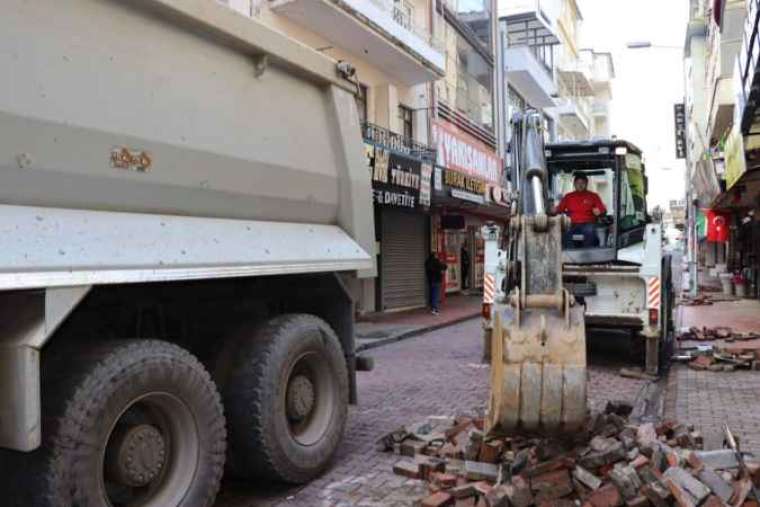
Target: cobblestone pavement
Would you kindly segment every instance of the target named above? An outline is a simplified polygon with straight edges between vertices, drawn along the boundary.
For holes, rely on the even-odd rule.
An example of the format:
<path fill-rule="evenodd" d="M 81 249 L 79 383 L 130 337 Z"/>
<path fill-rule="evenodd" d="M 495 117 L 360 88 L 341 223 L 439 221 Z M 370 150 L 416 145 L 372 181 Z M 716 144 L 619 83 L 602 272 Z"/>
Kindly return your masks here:
<path fill-rule="evenodd" d="M 684 365 L 675 365 L 671 370 L 666 401 L 665 416 L 694 425 L 705 436 L 705 447 L 716 448 L 722 445 L 724 423 L 728 424 L 734 433 L 740 436 L 744 450 L 760 454 L 760 426 L 757 422 L 760 418 L 760 371 L 713 372 L 693 370 Z M 683 327 L 700 326 L 728 326 L 738 331 L 760 331 L 760 302 L 746 300 L 734 302 L 717 303 L 711 306 L 681 307 L 678 316 L 677 325 Z"/>
<path fill-rule="evenodd" d="M 375 371 L 358 374 L 360 404 L 350 409 L 346 435 L 333 467 L 328 473 L 305 487 L 275 490 L 265 486 L 252 484 L 226 483 L 216 507 L 303 506 L 410 506 L 425 490 L 419 481 L 405 479 L 392 473 L 392 467 L 398 458 L 393 455 L 376 452 L 373 444 L 380 436 L 401 426 L 431 415 L 473 414 L 483 410 L 488 392 L 488 368 L 480 363 L 482 341 L 479 319 L 469 321 L 370 351 L 376 362 Z M 644 382 L 621 378 L 616 372 L 621 365 L 608 351 L 612 342 L 604 335 L 598 348 L 606 350 L 602 360 L 592 357 L 589 391 L 592 408 L 601 409 L 608 399 L 634 399 Z"/>

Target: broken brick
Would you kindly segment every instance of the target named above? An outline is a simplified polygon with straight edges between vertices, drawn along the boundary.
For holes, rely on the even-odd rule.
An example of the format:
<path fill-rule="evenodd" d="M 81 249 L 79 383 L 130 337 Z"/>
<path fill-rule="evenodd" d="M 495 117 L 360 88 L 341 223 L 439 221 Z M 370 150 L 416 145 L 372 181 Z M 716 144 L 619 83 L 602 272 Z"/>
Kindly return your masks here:
<path fill-rule="evenodd" d="M 456 475 L 448 473 L 441 473 L 440 472 L 432 474 L 432 479 L 434 483 L 440 486 L 445 489 L 452 488 L 456 486 L 458 481 L 458 477 Z"/>
<path fill-rule="evenodd" d="M 535 496 L 536 500 L 543 500 L 560 498 L 573 492 L 572 483 L 567 469 L 563 469 L 545 473 L 532 478 L 530 482 L 530 486 Z"/>
<path fill-rule="evenodd" d="M 402 476 L 413 479 L 419 479 L 420 477 L 419 465 L 415 463 L 409 462 L 400 462 L 393 465 L 393 470 L 394 474 Z"/>
<path fill-rule="evenodd" d="M 489 507 L 509 507 L 509 497 L 510 489 L 507 485 L 498 485 L 492 488 L 485 496 L 486 505 Z"/>
<path fill-rule="evenodd" d="M 751 480 L 744 478 L 734 483 L 734 493 L 731 498 L 731 502 L 733 505 L 740 506 L 744 503 L 752 489 L 752 484 Z"/>
<path fill-rule="evenodd" d="M 422 500 L 421 507 L 449 507 L 455 505 L 455 500 L 453 496 L 448 493 L 444 492 L 439 492 L 429 496 Z"/>
<path fill-rule="evenodd" d="M 405 439 L 401 444 L 400 452 L 402 456 L 413 457 L 417 454 L 421 453 L 427 444 L 422 441 L 410 439 Z"/>
<path fill-rule="evenodd" d="M 494 488 L 491 484 L 485 481 L 480 481 L 473 484 L 476 494 L 482 496 L 486 496 Z"/>
<path fill-rule="evenodd" d="M 489 463 L 498 463 L 500 457 L 503 450 L 503 442 L 497 441 L 493 441 L 489 442 L 482 442 L 479 453 L 479 461 Z"/>
<path fill-rule="evenodd" d="M 637 434 L 636 439 L 639 447 L 648 447 L 657 441 L 657 434 L 654 425 L 651 423 L 646 423 L 639 426 L 637 430 Z"/>
<path fill-rule="evenodd" d="M 560 498 L 561 499 L 543 500 L 536 504 L 536 507 L 576 507 L 574 502 L 568 499 Z"/>
<path fill-rule="evenodd" d="M 728 483 L 713 470 L 703 466 L 701 469 L 697 470 L 697 478 L 711 490 L 713 494 L 720 498 L 724 502 L 728 502 L 734 491 L 732 486 Z"/>
<path fill-rule="evenodd" d="M 710 495 L 705 501 L 702 505 L 702 507 L 725 507 L 726 504 L 721 501 L 718 497 L 714 495 Z"/>
<path fill-rule="evenodd" d="M 457 486 L 447 491 L 451 494 L 451 495 L 458 499 L 470 497 L 475 496 L 477 493 L 473 483 L 468 483 L 461 485 Z"/>
<path fill-rule="evenodd" d="M 630 464 L 633 468 L 638 470 L 640 468 L 650 463 L 650 459 L 643 455 L 638 455 L 634 460 L 630 462 Z"/>
<path fill-rule="evenodd" d="M 582 484 L 592 490 L 598 489 L 602 485 L 602 480 L 590 472 L 580 466 L 576 466 L 573 471 L 573 477 L 577 480 Z"/>
<path fill-rule="evenodd" d="M 467 479 L 475 481 L 488 480 L 495 482 L 498 478 L 500 470 L 500 466 L 495 464 L 475 462 L 476 461 L 465 461 L 465 475 Z"/>
<path fill-rule="evenodd" d="M 665 479 L 676 483 L 693 497 L 698 504 L 710 494 L 710 489 L 681 467 L 671 467 L 662 475 Z M 676 495 L 674 491 L 674 496 Z"/>
<path fill-rule="evenodd" d="M 610 479 L 622 494 L 626 500 L 630 500 L 638 496 L 642 483 L 634 468 L 629 465 L 623 465 L 617 464 L 610 473 Z"/>
<path fill-rule="evenodd" d="M 678 507 L 696 507 L 696 501 L 692 495 L 686 491 L 675 481 L 671 479 L 666 479 L 664 482 L 671 492 L 675 500 Z"/>
<path fill-rule="evenodd" d="M 642 494 L 645 496 L 654 507 L 669 507 L 671 494 L 662 484 L 658 481 L 650 483 L 644 485 L 641 489 Z"/>
<path fill-rule="evenodd" d="M 511 507 L 528 507 L 534 503 L 534 498 L 529 484 L 526 480 L 519 476 L 515 476 L 512 480 L 511 488 L 508 492 L 508 496 Z"/>
<path fill-rule="evenodd" d="M 593 493 L 587 498 L 587 502 L 594 507 L 617 507 L 623 504 L 622 496 L 615 486 L 611 484 L 605 484 Z"/>
<path fill-rule="evenodd" d="M 626 500 L 626 505 L 629 507 L 648 507 L 649 503 L 648 499 L 642 495 L 638 495 L 630 499 Z"/>

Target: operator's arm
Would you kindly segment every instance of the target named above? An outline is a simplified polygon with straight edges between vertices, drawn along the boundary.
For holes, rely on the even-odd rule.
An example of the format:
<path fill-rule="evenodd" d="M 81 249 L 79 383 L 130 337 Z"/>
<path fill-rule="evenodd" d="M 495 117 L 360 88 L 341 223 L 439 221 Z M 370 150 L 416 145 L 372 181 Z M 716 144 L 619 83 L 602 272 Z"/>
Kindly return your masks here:
<path fill-rule="evenodd" d="M 594 207 L 593 211 L 596 216 L 604 215 L 607 211 L 605 206 L 598 194 L 594 193 L 595 201 Z M 598 214 L 597 212 L 598 209 Z"/>
<path fill-rule="evenodd" d="M 557 205 L 554 211 L 557 215 L 563 213 L 568 210 L 567 209 L 567 198 L 569 194 L 565 194 L 561 200 Z"/>

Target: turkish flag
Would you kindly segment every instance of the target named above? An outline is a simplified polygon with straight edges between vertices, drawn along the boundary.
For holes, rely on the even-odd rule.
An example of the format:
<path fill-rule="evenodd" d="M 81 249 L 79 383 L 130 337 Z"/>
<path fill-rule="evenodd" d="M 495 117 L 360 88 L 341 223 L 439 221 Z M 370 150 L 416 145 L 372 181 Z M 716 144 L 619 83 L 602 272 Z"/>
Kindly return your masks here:
<path fill-rule="evenodd" d="M 711 242 L 724 242 L 728 241 L 729 224 L 730 214 L 720 212 L 713 210 L 706 210 L 707 232 L 707 240 Z"/>

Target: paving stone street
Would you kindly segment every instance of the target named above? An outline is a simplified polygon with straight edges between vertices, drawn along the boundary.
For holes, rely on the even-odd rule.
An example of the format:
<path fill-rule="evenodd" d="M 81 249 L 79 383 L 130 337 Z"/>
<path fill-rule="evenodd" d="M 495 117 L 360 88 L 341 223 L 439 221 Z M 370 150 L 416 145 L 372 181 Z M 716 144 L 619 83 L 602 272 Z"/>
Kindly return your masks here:
<path fill-rule="evenodd" d="M 216 507 L 303 506 L 410 506 L 426 490 L 420 481 L 405 479 L 392 473 L 392 467 L 399 457 L 375 451 L 374 443 L 383 434 L 431 415 L 473 414 L 484 409 L 488 390 L 488 369 L 480 363 L 482 342 L 479 318 L 468 321 L 369 351 L 376 361 L 375 371 L 358 374 L 360 400 L 359 405 L 351 408 L 345 439 L 332 469 L 323 477 L 302 488 L 284 489 L 228 482 L 224 487 Z M 617 372 L 626 360 L 625 347 L 621 348 L 607 335 L 593 337 L 595 348 L 603 353 L 591 356 L 589 393 L 592 409 L 601 409 L 608 399 L 633 400 L 645 382 L 620 377 Z"/>

